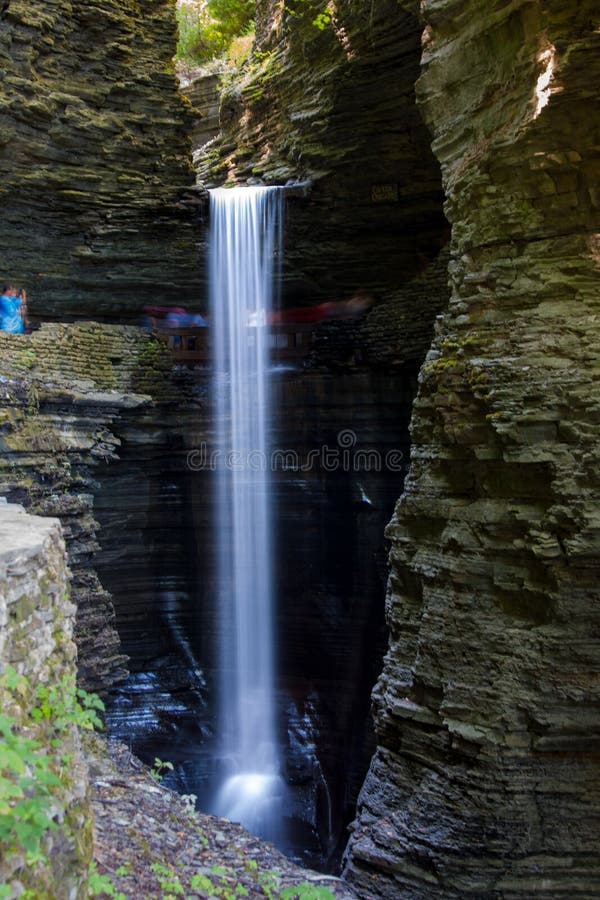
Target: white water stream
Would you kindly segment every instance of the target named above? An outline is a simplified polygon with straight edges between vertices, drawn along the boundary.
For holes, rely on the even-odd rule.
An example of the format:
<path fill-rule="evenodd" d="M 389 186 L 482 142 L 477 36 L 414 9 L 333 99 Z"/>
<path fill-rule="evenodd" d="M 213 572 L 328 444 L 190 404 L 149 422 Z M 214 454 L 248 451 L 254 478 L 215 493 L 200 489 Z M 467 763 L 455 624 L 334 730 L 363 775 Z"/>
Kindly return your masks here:
<path fill-rule="evenodd" d="M 267 322 L 272 305 L 276 262 L 280 257 L 282 193 L 278 188 L 246 187 L 210 191 L 210 265 L 211 323 L 214 351 L 213 391 L 216 405 L 217 441 L 221 454 L 218 469 L 217 522 L 221 671 L 219 714 L 221 777 L 213 812 L 239 822 L 258 835 L 272 840 L 280 836 L 284 783 L 280 776 L 275 717 L 271 509 L 269 459 L 269 355 Z"/>

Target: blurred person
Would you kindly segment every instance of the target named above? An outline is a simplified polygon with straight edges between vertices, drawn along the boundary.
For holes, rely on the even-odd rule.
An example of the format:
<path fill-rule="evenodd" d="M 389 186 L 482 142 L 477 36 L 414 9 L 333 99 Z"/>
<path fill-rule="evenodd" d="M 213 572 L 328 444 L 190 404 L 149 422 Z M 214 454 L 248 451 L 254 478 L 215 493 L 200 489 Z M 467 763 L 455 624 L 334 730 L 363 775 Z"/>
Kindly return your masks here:
<path fill-rule="evenodd" d="M 166 327 L 170 328 L 187 327 L 207 327 L 208 321 L 206 315 L 199 313 L 189 313 L 186 309 L 179 307 L 167 307 L 151 305 L 144 306 L 145 315 L 143 324 L 147 327 L 154 328 Z"/>
<path fill-rule="evenodd" d="M 371 295 L 364 291 L 360 291 L 348 299 L 344 300 L 324 302 L 315 306 L 297 307 L 286 309 L 272 313 L 269 320 L 271 324 L 302 323 L 317 323 L 332 318 L 354 318 L 367 312 L 374 305 L 375 301 Z"/>
<path fill-rule="evenodd" d="M 25 289 L 17 289 L 12 283 L 6 283 L 2 288 L 2 292 L 0 296 L 0 330 L 12 333 L 24 333 L 26 329 L 27 316 L 26 293 Z"/>

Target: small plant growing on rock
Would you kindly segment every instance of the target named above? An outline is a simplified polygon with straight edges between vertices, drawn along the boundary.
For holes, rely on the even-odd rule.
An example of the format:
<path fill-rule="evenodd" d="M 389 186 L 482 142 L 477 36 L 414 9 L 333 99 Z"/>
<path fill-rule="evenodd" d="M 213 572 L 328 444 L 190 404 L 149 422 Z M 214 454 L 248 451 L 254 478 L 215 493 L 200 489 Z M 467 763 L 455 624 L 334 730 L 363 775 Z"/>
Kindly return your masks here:
<path fill-rule="evenodd" d="M 178 896 L 185 895 L 185 890 L 178 875 L 170 868 L 161 863 L 156 862 L 152 864 L 153 871 L 158 877 L 160 889 L 163 893 L 163 900 L 173 900 Z"/>
<path fill-rule="evenodd" d="M 112 881 L 108 875 L 98 873 L 95 862 L 90 865 L 88 880 L 88 896 L 93 897 L 99 896 L 106 897 L 110 897 L 114 900 L 127 900 L 126 895 L 116 889 Z"/>
<path fill-rule="evenodd" d="M 167 771 L 172 771 L 174 767 L 172 762 L 164 761 L 157 757 L 155 757 L 154 764 L 150 771 L 152 777 L 158 784 L 162 779 Z"/>
<path fill-rule="evenodd" d="M 190 793 L 192 794 L 181 794 L 180 798 L 185 808 L 186 813 L 190 816 L 194 814 L 196 807 L 197 795 Z"/>
<path fill-rule="evenodd" d="M 334 896 L 329 889 L 321 885 L 315 885 L 308 882 L 304 882 L 297 885 L 290 886 L 282 890 L 279 896 L 283 900 L 335 900 Z"/>

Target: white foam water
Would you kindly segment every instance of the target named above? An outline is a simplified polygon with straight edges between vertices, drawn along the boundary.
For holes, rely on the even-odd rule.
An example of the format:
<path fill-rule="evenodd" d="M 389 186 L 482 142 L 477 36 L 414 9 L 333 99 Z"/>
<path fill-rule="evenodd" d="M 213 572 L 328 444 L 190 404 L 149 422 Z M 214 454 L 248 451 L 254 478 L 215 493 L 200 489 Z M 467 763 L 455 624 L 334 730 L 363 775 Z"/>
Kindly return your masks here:
<path fill-rule="evenodd" d="M 281 825 L 284 784 L 280 776 L 275 721 L 272 550 L 270 476 L 268 471 L 270 394 L 269 375 L 268 319 L 272 306 L 276 264 L 280 254 L 282 191 L 276 188 L 252 187 L 210 191 L 210 262 L 211 326 L 214 350 L 213 383 L 218 445 L 222 452 L 218 468 L 217 521 L 221 672 L 219 714 L 221 777 L 212 811 L 241 823 L 260 836 L 275 840 Z"/>

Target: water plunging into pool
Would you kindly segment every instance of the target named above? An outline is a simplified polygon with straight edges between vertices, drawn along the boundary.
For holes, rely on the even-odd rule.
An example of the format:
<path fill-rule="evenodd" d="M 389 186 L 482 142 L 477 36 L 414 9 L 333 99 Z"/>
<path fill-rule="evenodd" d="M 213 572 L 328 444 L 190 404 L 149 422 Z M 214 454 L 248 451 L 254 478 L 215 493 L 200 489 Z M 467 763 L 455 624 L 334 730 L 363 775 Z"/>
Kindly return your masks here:
<path fill-rule="evenodd" d="M 281 775 L 276 734 L 274 680 L 273 592 L 270 476 L 266 462 L 269 455 L 269 355 L 267 322 L 272 305 L 275 277 L 274 266 L 280 255 L 282 192 L 278 188 L 251 187 L 211 190 L 210 267 L 211 322 L 214 346 L 214 393 L 219 458 L 216 515 L 220 624 L 221 675 L 218 719 L 220 775 L 212 811 L 239 822 L 261 837 L 280 840 L 285 785 Z"/>

